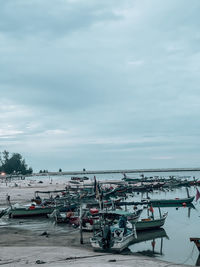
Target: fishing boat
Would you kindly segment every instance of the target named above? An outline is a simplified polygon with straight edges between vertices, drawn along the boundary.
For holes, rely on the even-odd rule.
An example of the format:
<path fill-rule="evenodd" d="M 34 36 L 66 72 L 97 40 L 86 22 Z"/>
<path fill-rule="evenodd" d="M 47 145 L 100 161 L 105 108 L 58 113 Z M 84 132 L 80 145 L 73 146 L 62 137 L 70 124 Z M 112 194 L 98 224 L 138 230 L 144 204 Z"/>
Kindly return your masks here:
<path fill-rule="evenodd" d="M 187 204 L 192 203 L 195 197 L 196 196 L 192 196 L 192 197 L 181 198 L 167 199 L 148 199 L 149 203 L 153 205 L 153 206 L 157 205 L 172 204 L 183 204 L 183 203 Z"/>
<path fill-rule="evenodd" d="M 124 176 L 122 179 L 123 181 L 132 183 L 136 183 L 140 181 L 141 179 L 142 178 L 137 178 L 133 177 L 135 178 L 129 177 L 127 177 L 127 176 L 124 172 L 123 176 Z"/>
<path fill-rule="evenodd" d="M 85 231 L 90 231 L 99 230 L 100 228 L 100 221 L 101 211 L 95 208 L 91 208 L 89 209 L 83 209 L 82 214 L 82 230 Z M 64 223 L 69 224 L 75 227 L 80 227 L 80 211 L 70 211 L 66 213 L 67 212 L 59 212 L 59 210 L 57 210 L 52 213 L 51 217 L 53 217 L 57 223 Z M 122 210 L 112 211 L 107 211 L 108 215 L 109 213 L 111 218 L 111 216 L 117 217 L 125 215 L 126 216 L 128 221 L 133 224 L 137 221 L 139 217 L 142 212 L 142 209 L 140 209 L 134 212 L 127 212 Z"/>
<path fill-rule="evenodd" d="M 112 221 L 112 223 L 118 220 L 121 216 L 125 216 L 126 217 L 128 222 L 129 222 L 133 225 L 137 222 L 143 210 L 144 209 L 138 209 L 132 212 L 131 211 L 127 211 L 118 209 L 114 210 L 110 210 L 104 211 L 104 210 L 99 212 L 99 215 L 105 217 L 105 219 Z"/>
<path fill-rule="evenodd" d="M 90 242 L 92 246 L 95 251 L 114 251 L 119 252 L 125 249 L 134 238 L 136 238 L 136 233 L 135 226 L 134 228 L 132 223 L 131 225 L 130 223 L 131 227 L 126 227 L 126 222 L 128 215 L 129 217 L 129 212 L 124 211 L 122 216 L 122 211 L 118 211 L 114 210 L 116 211 L 103 211 L 100 213 L 101 217 L 100 222 L 100 230 L 96 231 L 93 236 L 94 237 L 90 238 Z M 118 223 L 115 223 L 117 219 Z M 136 222 L 138 220 L 135 220 L 135 224 Z"/>
<path fill-rule="evenodd" d="M 72 175 L 71 180 L 75 181 L 79 181 L 82 182 L 90 179 L 89 178 L 89 177 L 84 176 L 82 177 L 73 176 Z"/>
<path fill-rule="evenodd" d="M 17 218 L 26 217 L 41 216 L 45 216 L 48 214 L 52 213 L 55 207 L 53 206 L 47 206 L 33 205 L 33 204 L 25 206 L 20 206 L 16 204 L 11 206 L 7 211 L 5 215 L 8 215 L 10 219 L 11 218 Z"/>
<path fill-rule="evenodd" d="M 67 211 L 71 209 L 72 205 L 68 206 L 58 205 L 60 206 L 52 205 L 39 205 L 32 203 L 33 204 L 29 204 L 21 206 L 18 204 L 11 205 L 9 208 L 7 208 L 3 215 L 8 215 L 10 219 L 11 218 L 17 218 L 28 217 L 43 216 L 47 216 L 47 215 L 52 213 L 55 209 L 60 210 L 60 211 L 63 210 Z"/>
<path fill-rule="evenodd" d="M 163 208 L 161 207 L 167 208 L 165 207 L 174 208 L 180 208 L 182 207 L 187 208 L 185 207 L 192 209 L 196 209 L 194 205 L 192 204 L 194 203 L 186 203 L 188 204 L 184 203 L 173 203 L 171 204 L 154 204 L 153 207 L 158 207 Z"/>
<path fill-rule="evenodd" d="M 71 225 L 74 227 L 80 227 L 81 220 L 80 219 L 80 210 L 66 212 L 64 213 L 57 210 L 56 212 L 54 211 L 50 216 L 54 218 L 57 224 L 58 223 L 62 223 Z M 90 208 L 92 209 L 87 209 L 82 211 L 82 230 L 86 231 L 90 231 L 94 230 L 94 226 L 97 225 L 96 221 L 99 221 L 98 209 L 94 208 Z"/>
<path fill-rule="evenodd" d="M 126 248 L 129 244 L 134 238 L 134 233 L 132 229 L 127 229 L 126 233 L 125 233 L 123 228 L 115 227 L 111 227 L 107 229 L 106 226 L 103 231 L 100 231 L 97 233 L 91 238 L 90 237 L 90 242 L 95 252 L 96 251 L 117 251 L 119 252 Z"/>
<path fill-rule="evenodd" d="M 147 199 L 144 199 L 144 201 L 149 201 L 149 205 L 150 204 L 153 206 L 167 205 L 172 204 L 180 204 L 184 205 L 191 204 L 193 201 L 195 197 L 196 196 L 190 196 L 189 193 L 188 188 L 186 188 L 187 193 L 187 197 L 183 198 L 175 197 L 177 198 L 169 199 L 152 199 L 148 197 L 148 193 L 147 195 Z"/>
<path fill-rule="evenodd" d="M 159 228 L 163 226 L 167 217 L 168 213 L 167 212 L 165 213 L 159 218 L 154 219 L 153 217 L 150 217 L 138 220 L 136 224 L 136 230 L 138 231 L 149 230 Z"/>

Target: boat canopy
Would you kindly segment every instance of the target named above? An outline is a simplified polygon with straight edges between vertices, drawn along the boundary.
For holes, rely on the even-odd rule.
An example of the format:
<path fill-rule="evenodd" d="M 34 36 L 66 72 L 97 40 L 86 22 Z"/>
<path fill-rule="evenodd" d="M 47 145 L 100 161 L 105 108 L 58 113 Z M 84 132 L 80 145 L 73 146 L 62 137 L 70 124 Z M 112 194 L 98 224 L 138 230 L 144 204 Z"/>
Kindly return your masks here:
<path fill-rule="evenodd" d="M 102 215 L 106 216 L 106 215 L 110 216 L 108 215 L 113 215 L 124 216 L 122 215 L 126 216 L 129 216 L 133 214 L 133 212 L 130 212 L 122 210 L 109 210 L 107 211 L 99 211 L 99 214 Z"/>

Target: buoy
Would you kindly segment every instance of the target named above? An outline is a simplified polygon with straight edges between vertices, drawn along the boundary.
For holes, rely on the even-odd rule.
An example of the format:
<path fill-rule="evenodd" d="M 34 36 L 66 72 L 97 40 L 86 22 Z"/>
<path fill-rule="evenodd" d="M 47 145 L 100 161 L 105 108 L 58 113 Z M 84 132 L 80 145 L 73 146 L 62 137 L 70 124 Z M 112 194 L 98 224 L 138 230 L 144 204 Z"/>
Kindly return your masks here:
<path fill-rule="evenodd" d="M 152 248 L 156 247 L 155 246 L 156 242 L 154 241 L 151 242 Z"/>
<path fill-rule="evenodd" d="M 188 205 L 184 202 L 181 204 L 184 206 Z"/>
<path fill-rule="evenodd" d="M 96 214 L 100 211 L 99 210 L 95 208 L 91 208 L 90 211 L 91 214 Z"/>
<path fill-rule="evenodd" d="M 154 210 L 152 206 L 151 206 L 150 205 L 149 212 L 150 210 L 153 214 Z"/>

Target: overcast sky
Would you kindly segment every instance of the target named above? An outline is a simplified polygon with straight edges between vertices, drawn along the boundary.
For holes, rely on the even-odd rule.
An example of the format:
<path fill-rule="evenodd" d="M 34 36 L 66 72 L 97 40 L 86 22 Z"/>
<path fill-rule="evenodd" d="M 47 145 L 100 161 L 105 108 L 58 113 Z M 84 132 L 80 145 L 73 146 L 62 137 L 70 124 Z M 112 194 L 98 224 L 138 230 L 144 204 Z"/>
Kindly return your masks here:
<path fill-rule="evenodd" d="M 0 151 L 7 150 L 11 153 L 18 152 L 25 158 L 27 164 L 35 171 L 42 169 L 56 171 L 60 168 L 66 171 L 86 169 L 90 170 L 174 167 L 199 167 L 200 151 L 200 40 L 200 0 L 194 0 L 81 0 L 0 0 L 0 124 Z"/>

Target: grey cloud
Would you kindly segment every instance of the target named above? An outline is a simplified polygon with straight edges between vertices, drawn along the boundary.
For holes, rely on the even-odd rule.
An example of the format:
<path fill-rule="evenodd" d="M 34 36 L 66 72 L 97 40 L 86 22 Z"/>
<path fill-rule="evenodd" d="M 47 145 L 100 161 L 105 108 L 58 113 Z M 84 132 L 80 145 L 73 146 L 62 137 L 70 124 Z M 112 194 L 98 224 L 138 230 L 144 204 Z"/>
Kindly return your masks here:
<path fill-rule="evenodd" d="M 118 15 L 114 13 L 112 9 L 107 9 L 108 5 L 105 1 L 73 1 L 65 1 L 61 0 L 51 1 L 45 0 L 41 1 L 35 0 L 36 1 L 30 0 L 29 1 L 23 0 L 18 1 L 10 0 L 3 0 L 0 5 L 0 32 L 8 34 L 12 34 L 16 37 L 25 37 L 25 35 L 31 35 L 38 34 L 40 35 L 53 34 L 54 39 L 56 35 L 61 35 L 81 29 L 92 25 L 97 22 L 108 20 L 119 19 Z"/>
<path fill-rule="evenodd" d="M 187 148 L 192 158 L 192 150 L 196 151 L 195 146 L 200 129 L 199 120 L 200 111 L 199 104 L 199 84 L 198 13 L 199 3 L 195 0 L 193 6 L 186 1 L 172 0 L 161 3 L 157 0 L 129 1 L 54 1 L 14 1 L 8 0 L 0 3 L 0 70 L 0 97 L 27 108 L 21 108 L 27 116 L 21 114 L 8 116 L 4 111 L 5 118 L 0 117 L 0 122 L 12 124 L 14 130 L 22 130 L 23 134 L 9 137 L 7 147 L 22 151 L 31 158 L 33 167 L 41 164 L 37 157 L 41 157 L 46 165 L 53 166 L 53 161 L 49 155 L 53 154 L 62 165 L 67 161 L 71 168 L 88 165 L 98 168 L 98 162 L 101 167 L 132 167 L 132 159 L 136 167 L 151 167 L 159 163 L 155 159 L 160 157 L 165 165 L 172 164 L 170 157 L 178 158 L 173 164 L 184 166 L 190 156 L 179 157 Z M 109 143 L 109 140 L 134 140 L 138 137 L 151 136 L 152 140 L 148 142 L 134 143 Z M 61 136 L 51 135 L 44 135 L 54 130 L 70 132 Z M 6 146 L 6 140 L 2 140 L 2 146 Z"/>

